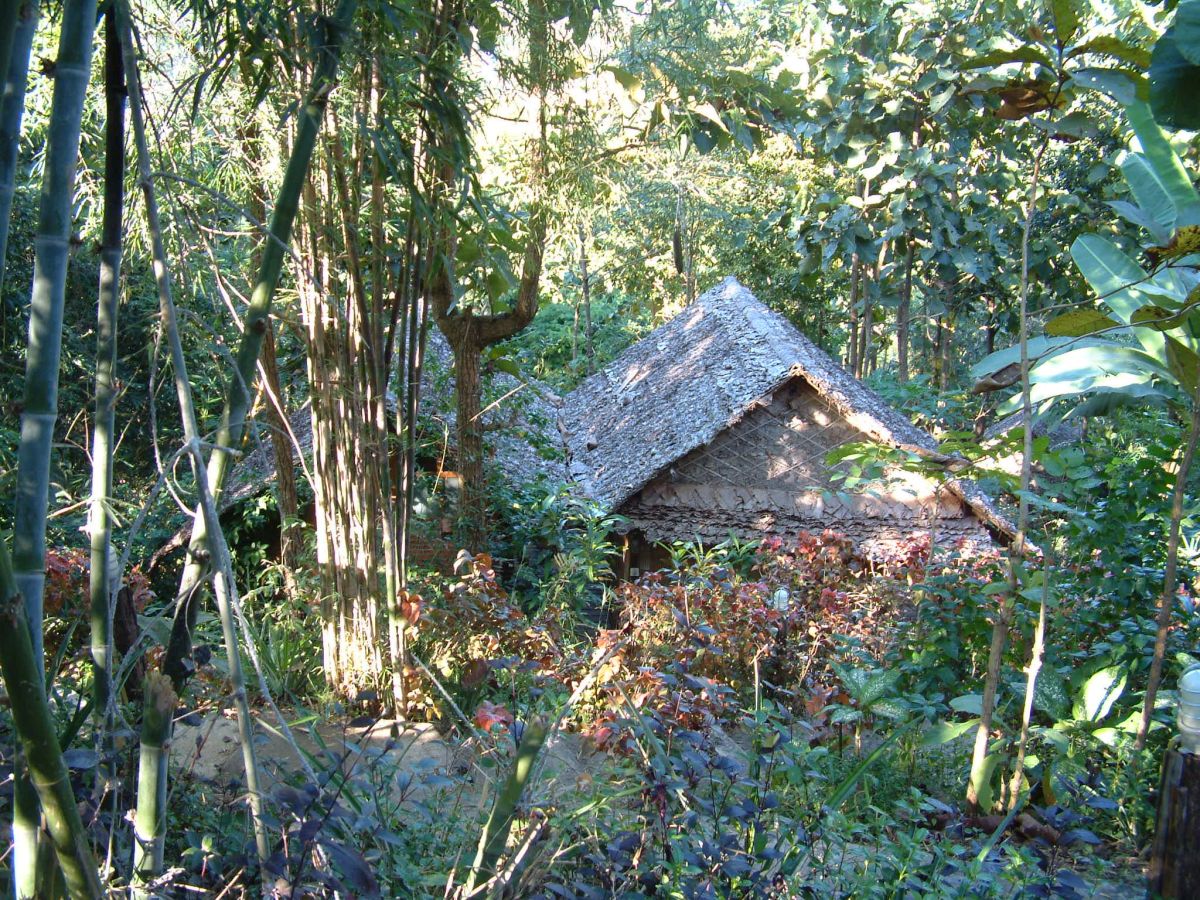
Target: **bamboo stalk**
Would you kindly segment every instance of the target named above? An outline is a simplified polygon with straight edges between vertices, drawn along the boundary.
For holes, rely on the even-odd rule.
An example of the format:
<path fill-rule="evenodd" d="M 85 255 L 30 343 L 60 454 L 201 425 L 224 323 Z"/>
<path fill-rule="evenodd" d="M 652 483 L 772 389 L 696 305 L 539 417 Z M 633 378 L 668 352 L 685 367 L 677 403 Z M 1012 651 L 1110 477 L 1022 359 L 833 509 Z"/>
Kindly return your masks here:
<path fill-rule="evenodd" d="M 57 413 L 58 376 L 76 161 L 79 145 L 83 102 L 90 73 L 92 30 L 95 14 L 95 1 L 68 0 L 64 6 L 58 58 L 55 67 L 53 102 L 35 245 L 35 257 L 18 468 L 13 554 L 14 578 L 25 601 L 35 657 L 43 656 L 41 631 L 45 556 L 45 532 L 51 448 Z"/>
<path fill-rule="evenodd" d="M 5 262 L 12 201 L 14 194 L 20 132 L 32 44 L 39 16 L 39 6 L 37 0 L 26 0 L 17 7 L 17 16 L 12 28 L 10 49 L 7 62 L 0 71 L 5 77 L 0 89 L 0 291 L 4 283 Z"/>
<path fill-rule="evenodd" d="M 463 892 L 464 896 L 469 896 L 484 885 L 494 876 L 497 863 L 506 845 L 517 807 L 548 734 L 546 723 L 540 720 L 526 722 L 511 774 L 497 798 L 481 836 L 476 855 Z"/>
<path fill-rule="evenodd" d="M 0 7 L 0 72 L 5 73 L 9 71 L 11 56 L 16 36 L 16 32 L 20 18 L 20 10 L 19 5 L 11 0 L 6 0 Z"/>
<path fill-rule="evenodd" d="M 50 465 L 57 412 L 59 368 L 75 172 L 80 139 L 83 104 L 89 78 L 96 5 L 94 0 L 66 0 L 63 7 L 44 171 L 34 247 L 35 252 L 17 475 L 12 563 L 16 588 L 23 598 L 33 654 L 40 682 L 44 677 L 42 621 L 45 574 L 45 538 Z M 18 896 L 39 894 L 36 831 L 32 826 L 39 818 L 36 807 L 30 807 L 31 793 L 19 785 L 25 775 L 18 769 L 14 806 L 13 878 Z"/>
<path fill-rule="evenodd" d="M 149 897 L 148 886 L 158 877 L 163 865 L 162 835 L 165 825 L 169 754 L 162 751 L 170 742 L 175 694 L 164 674 L 152 672 L 147 675 L 144 691 L 146 705 L 142 725 L 135 827 L 134 869 L 135 873 L 134 897 Z M 163 329 L 177 334 L 169 266 L 163 241 L 156 195 L 153 188 L 143 113 L 140 80 L 133 43 L 130 11 L 126 2 L 118 6 L 120 40 L 126 74 L 137 160 L 138 180 L 144 199 Z M 177 391 L 186 431 L 195 420 L 191 407 L 191 396 L 186 384 L 186 367 L 175 369 Z M 168 707 L 164 714 L 160 710 L 165 703 Z M 172 360 L 182 363 L 180 354 Z"/>
<path fill-rule="evenodd" d="M 23 750 L 31 780 L 45 815 L 46 825 L 71 898 L 99 898 L 102 892 L 96 866 L 76 804 L 69 775 L 62 756 L 44 689 L 41 661 L 34 653 L 24 603 L 16 584 L 7 546 L 0 539 L 0 665 L 10 700 L 13 722 Z M 22 896 L 22 886 L 17 883 L 18 896 Z"/>
<path fill-rule="evenodd" d="M 147 674 L 143 687 L 144 703 L 139 758 L 137 801 L 134 823 L 133 876 L 132 896 L 137 900 L 153 896 L 150 887 L 162 870 L 164 845 L 167 780 L 166 775 L 173 714 L 177 701 L 170 679 L 158 671 L 152 671 Z"/>
<path fill-rule="evenodd" d="M 140 180 L 145 198 L 161 315 L 170 350 L 183 426 L 200 495 L 200 509 L 217 561 L 217 597 L 235 703 L 238 710 L 238 723 L 260 866 L 264 864 L 270 851 L 263 819 L 253 732 L 230 597 L 235 592 L 228 549 L 222 532 L 203 462 L 194 407 L 173 299 L 169 263 L 165 250 L 150 170 L 148 148 L 143 118 L 141 88 L 127 7 L 122 6 L 121 41 L 125 55 Z M 165 813 L 161 808 L 167 776 L 167 757 L 159 752 L 153 759 L 158 769 L 144 783 L 139 777 L 138 796 L 139 816 L 144 805 L 147 822 L 158 822 Z M 151 880 L 161 869 L 162 853 L 143 855 L 138 877 Z M 143 725 L 144 745 L 148 739 L 152 750 L 159 725 L 158 721 L 145 721 Z M 168 742 L 171 729 L 169 719 L 165 732 Z"/>
<path fill-rule="evenodd" d="M 322 43 L 316 48 L 318 58 L 307 99 L 297 112 L 296 136 L 269 226 L 259 271 L 244 320 L 244 329 L 236 357 L 236 369 L 228 383 L 225 406 L 206 475 L 218 505 L 232 460 L 229 450 L 240 443 L 251 399 L 250 392 L 275 290 L 278 284 L 302 190 L 306 180 L 328 98 L 334 86 L 341 49 L 352 23 L 357 0 L 340 0 L 332 18 L 322 18 Z M 164 670 L 179 684 L 190 674 L 191 636 L 198 612 L 198 590 L 208 565 L 209 541 L 203 516 L 197 514 L 189 547 L 189 557 L 178 592 L 175 625 L 164 662 Z"/>
<path fill-rule="evenodd" d="M 111 533 L 112 456 L 116 395 L 113 384 L 116 364 L 120 269 L 121 265 L 125 161 L 125 80 L 114 8 L 105 11 L 105 39 L 106 147 L 104 200 L 97 317 L 96 393 L 92 459 L 92 488 L 89 514 L 90 562 L 91 650 L 94 686 L 94 713 L 100 762 L 96 772 L 103 788 L 115 775 L 110 761 L 112 714 L 110 706 L 112 663 L 112 629 L 114 585 L 119 584 L 120 572 L 110 571 Z"/>

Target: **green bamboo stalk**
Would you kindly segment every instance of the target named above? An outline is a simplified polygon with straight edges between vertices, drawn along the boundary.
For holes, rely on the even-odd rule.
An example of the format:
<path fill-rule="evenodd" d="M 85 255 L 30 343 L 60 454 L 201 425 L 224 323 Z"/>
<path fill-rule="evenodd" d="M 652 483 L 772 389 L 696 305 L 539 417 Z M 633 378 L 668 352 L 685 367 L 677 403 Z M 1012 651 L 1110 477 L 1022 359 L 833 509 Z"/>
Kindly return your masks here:
<path fill-rule="evenodd" d="M 28 72 L 28 66 L 40 8 L 35 0 L 15 3 L 16 21 L 12 23 L 10 48 L 7 61 L 0 69 L 4 79 L 0 89 L 0 292 L 3 288 L 6 253 L 12 200 L 14 193 L 20 132 Z"/>
<path fill-rule="evenodd" d="M 203 468 L 199 440 L 193 440 L 191 444 L 200 476 L 199 488 L 204 519 L 208 527 L 216 565 L 215 591 L 226 651 L 230 679 L 238 712 L 239 737 L 242 749 L 248 799 L 254 828 L 257 853 L 265 888 L 269 882 L 266 863 L 271 851 L 263 813 L 263 797 L 260 787 L 252 718 L 250 712 L 240 654 L 233 608 L 237 598 L 231 555 L 219 523 L 215 502 L 211 494 Z"/>
<path fill-rule="evenodd" d="M 172 719 L 177 700 L 170 679 L 157 671 L 150 671 L 143 683 L 144 704 L 139 759 L 137 802 L 134 821 L 133 880 L 131 895 L 139 900 L 153 896 L 149 888 L 161 871 L 163 860 L 167 780 L 165 776 Z"/>
<path fill-rule="evenodd" d="M 45 815 L 46 823 L 71 898 L 97 898 L 103 895 L 97 869 L 78 810 L 44 690 L 41 660 L 34 654 L 23 600 L 17 587 L 6 544 L 0 539 L 0 665 L 10 700 L 13 721 L 28 765 L 28 771 Z"/>
<path fill-rule="evenodd" d="M 265 862 L 270 850 L 264 821 L 253 732 L 230 597 L 235 591 L 228 547 L 223 536 L 203 464 L 191 388 L 173 300 L 169 261 L 165 249 L 153 183 L 143 114 L 141 85 L 132 38 L 132 27 L 127 5 L 120 5 L 120 42 L 124 53 L 140 182 L 145 200 L 163 329 L 167 336 L 184 431 L 201 500 L 201 513 L 218 561 L 217 596 L 235 702 L 260 865 Z M 152 759 L 156 767 L 152 776 L 139 772 L 138 797 L 138 816 L 155 829 L 165 816 L 165 789 L 168 779 L 168 755 L 143 750 L 143 767 Z M 140 880 L 149 883 L 161 872 L 162 858 L 161 845 L 150 843 L 151 852 L 143 853 L 135 867 Z M 164 726 L 156 720 L 143 722 L 143 746 L 151 750 L 164 739 L 158 732 L 161 727 L 168 742 L 172 731 L 169 718 Z M 157 830 L 146 833 L 153 838 Z"/>
<path fill-rule="evenodd" d="M 115 10 L 111 5 L 105 14 L 105 38 L 106 148 L 104 200 L 97 313 L 96 404 L 92 457 L 92 486 L 89 516 L 90 564 L 91 649 L 94 685 L 94 712 L 100 763 L 96 772 L 103 787 L 114 775 L 110 761 L 112 714 L 110 706 L 112 663 L 112 598 L 121 573 L 110 570 L 111 534 L 112 455 L 116 396 L 114 380 L 116 361 L 120 270 L 121 266 L 125 163 L 125 81 Z"/>
<path fill-rule="evenodd" d="M 481 836 L 474 862 L 464 888 L 464 896 L 469 896 L 482 887 L 494 876 L 497 863 L 506 845 L 516 809 L 532 772 L 534 764 L 547 738 L 548 730 L 545 721 L 535 720 L 526 723 L 512 771 L 496 801 Z"/>
<path fill-rule="evenodd" d="M 4 0 L 0 5 L 0 72 L 5 73 L 9 71 L 11 56 L 15 40 L 20 14 L 20 4 L 11 0 Z"/>
<path fill-rule="evenodd" d="M 136 799 L 133 896 L 150 897 L 149 887 L 162 871 L 169 755 L 162 747 L 170 742 L 175 695 L 169 678 L 164 673 L 152 672 L 147 675 L 144 691 L 145 700 Z M 156 195 L 153 186 L 144 118 L 140 81 L 132 36 L 131 18 L 127 3 L 117 4 L 118 30 L 126 77 L 132 127 L 135 143 L 138 178 L 145 205 L 156 286 L 159 297 L 162 326 L 169 335 L 177 335 L 169 265 L 163 240 Z M 177 390 L 185 431 L 190 439 L 195 420 L 182 352 L 176 354 L 177 340 L 171 343 Z"/>
<path fill-rule="evenodd" d="M 45 677 L 42 633 L 46 518 L 53 435 L 57 416 L 57 397 L 63 313 L 76 162 L 79 148 L 83 104 L 90 73 L 93 29 L 96 17 L 96 0 L 65 0 L 63 9 L 37 229 L 18 462 L 14 524 L 13 561 L 15 584 L 24 601 L 33 655 L 41 682 Z M 19 897 L 39 893 L 35 822 L 40 818 L 28 789 L 19 786 L 25 774 L 18 769 L 14 806 L 13 880 Z"/>
<path fill-rule="evenodd" d="M 322 42 L 317 48 L 317 63 L 306 101 L 297 114 L 296 137 L 269 225 L 258 274 L 244 320 L 244 328 L 236 359 L 236 369 L 229 381 L 220 427 L 208 462 L 207 479 L 218 507 L 232 459 L 228 451 L 240 444 L 251 399 L 248 387 L 254 383 L 256 366 L 300 199 L 330 93 L 334 86 L 341 49 L 352 23 L 357 0 L 340 0 L 332 18 L 322 19 Z M 195 627 L 201 586 L 211 554 L 204 516 L 196 514 L 187 562 L 177 594 L 175 619 L 164 662 L 164 671 L 180 685 L 190 675 L 191 635 Z"/>
<path fill-rule="evenodd" d="M 94 0 L 68 0 L 64 5 L 58 58 L 55 67 L 52 111 L 35 246 L 35 257 L 18 468 L 13 557 L 15 580 L 26 604 L 35 657 L 43 657 L 41 632 L 45 557 L 45 532 L 52 439 L 57 415 L 57 396 L 62 324 L 76 160 L 78 154 L 83 103 L 90 72 L 92 35 L 96 5 Z"/>

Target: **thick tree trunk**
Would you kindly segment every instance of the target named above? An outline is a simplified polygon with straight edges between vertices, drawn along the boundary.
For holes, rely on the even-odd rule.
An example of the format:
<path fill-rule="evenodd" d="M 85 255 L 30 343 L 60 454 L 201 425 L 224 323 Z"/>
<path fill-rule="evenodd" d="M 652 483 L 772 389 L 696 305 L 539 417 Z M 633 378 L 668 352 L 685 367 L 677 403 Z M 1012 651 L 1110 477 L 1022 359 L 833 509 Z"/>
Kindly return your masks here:
<path fill-rule="evenodd" d="M 298 595 L 296 573 L 299 567 L 302 539 L 299 518 L 297 491 L 287 409 L 279 377 L 273 324 L 267 323 L 262 358 L 262 381 L 266 395 L 266 419 L 271 437 L 276 475 L 276 489 L 280 526 L 280 558 L 284 576 L 284 589 L 289 599 L 294 601 Z"/>
<path fill-rule="evenodd" d="M 486 492 L 483 445 L 483 424 L 481 418 L 481 395 L 480 360 L 482 348 L 474 337 L 468 316 L 463 335 L 453 346 L 455 369 L 457 412 L 457 439 L 458 467 L 462 485 L 460 494 L 463 535 L 468 550 L 473 553 L 483 552 L 487 545 L 486 522 Z"/>

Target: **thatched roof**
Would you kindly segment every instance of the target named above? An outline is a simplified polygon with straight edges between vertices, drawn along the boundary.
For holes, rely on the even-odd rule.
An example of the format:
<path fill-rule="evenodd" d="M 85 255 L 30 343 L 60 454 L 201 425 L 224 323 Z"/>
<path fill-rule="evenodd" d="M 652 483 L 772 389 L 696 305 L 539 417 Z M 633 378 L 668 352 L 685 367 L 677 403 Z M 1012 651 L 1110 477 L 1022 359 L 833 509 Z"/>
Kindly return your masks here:
<path fill-rule="evenodd" d="M 937 443 L 850 374 L 782 317 L 762 304 L 734 278 L 727 278 L 566 396 L 561 414 L 567 445 L 569 475 L 581 491 L 613 511 L 674 462 L 741 420 L 761 398 L 795 377 L 803 378 L 854 427 L 885 445 L 937 451 Z M 1010 536 L 1015 528 L 985 494 L 970 481 L 956 481 L 950 487 L 993 529 Z"/>

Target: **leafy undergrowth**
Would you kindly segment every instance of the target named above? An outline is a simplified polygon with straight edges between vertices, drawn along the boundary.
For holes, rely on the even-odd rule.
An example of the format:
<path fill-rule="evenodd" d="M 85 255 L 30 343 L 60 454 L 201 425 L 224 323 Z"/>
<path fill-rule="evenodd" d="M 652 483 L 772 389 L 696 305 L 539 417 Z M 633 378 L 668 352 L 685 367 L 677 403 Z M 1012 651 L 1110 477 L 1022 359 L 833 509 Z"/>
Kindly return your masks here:
<path fill-rule="evenodd" d="M 442 762 L 405 763 L 404 741 L 311 755 L 316 782 L 295 771 L 295 786 L 275 789 L 273 821 L 279 849 L 270 869 L 278 893 L 330 889 L 362 895 L 433 895 L 465 880 L 481 829 L 527 723 L 551 718 L 565 731 L 549 741 L 520 805 L 498 877 L 511 895 L 557 897 L 955 896 L 1124 895 L 1129 870 L 1115 862 L 1135 853 L 1151 815 L 1146 784 L 1157 750 L 1135 758 L 1126 731 L 1137 700 L 1126 688 L 1137 666 L 1135 641 L 1121 658 L 1119 632 L 1092 613 L 1088 596 L 1061 594 L 1060 615 L 1075 619 L 1075 644 L 1047 660 L 1022 787 L 1020 815 L 1004 816 L 1012 723 L 1021 699 L 1021 644 L 1009 651 L 990 764 L 990 814 L 967 816 L 961 801 L 979 700 L 965 686 L 979 683 L 992 616 L 1009 584 L 994 555 L 973 553 L 931 555 L 926 543 L 911 541 L 886 559 L 865 560 L 842 536 L 828 532 L 691 557 L 690 565 L 619 586 L 617 628 L 595 631 L 567 604 L 547 604 L 529 613 L 502 589 L 489 557 L 465 559 L 458 577 L 429 581 L 405 600 L 415 648 L 432 672 L 409 671 L 411 715 L 436 719 L 453 749 Z M 193 832 L 183 857 L 214 887 L 253 857 L 244 847 L 230 848 L 226 824 Z M 228 816 L 245 815 L 231 797 Z"/>
<path fill-rule="evenodd" d="M 838 533 L 686 553 L 687 564 L 618 587 L 612 629 L 598 629 L 566 601 L 526 609 L 503 589 L 489 557 L 465 558 L 456 577 L 430 577 L 404 600 L 413 648 L 426 665 L 408 670 L 410 721 L 433 720 L 420 735 L 438 752 L 415 752 L 412 725 L 389 734 L 368 691 L 355 711 L 325 705 L 319 715 L 294 710 L 301 750 L 260 748 L 272 772 L 266 814 L 274 854 L 261 874 L 256 863 L 235 742 L 225 742 L 223 767 L 183 776 L 172 796 L 171 820 L 189 823 L 171 836 L 167 857 L 172 883 L 226 894 L 433 896 L 466 882 L 479 836 L 528 724 L 547 721 L 556 726 L 519 804 L 498 876 L 509 896 L 581 897 L 992 896 L 1118 896 L 1152 821 L 1150 786 L 1161 750 L 1161 727 L 1145 754 L 1132 753 L 1129 732 L 1152 630 L 1136 616 L 1100 606 L 1087 590 L 1057 588 L 1053 627 L 1071 635 L 1045 661 L 1017 816 L 1005 814 L 1026 647 L 1018 640 L 1006 656 L 983 815 L 968 815 L 961 801 L 980 699 L 968 690 L 981 681 L 992 617 L 1009 583 L 993 554 L 937 553 L 913 540 L 885 559 L 866 560 Z M 1030 572 L 1017 606 L 1017 636 L 1047 584 L 1088 585 L 1091 571 Z M 1185 626 L 1172 634 L 1172 653 L 1196 636 Z M 90 792 L 87 759 L 76 773 L 81 798 Z M 223 696 L 219 671 L 196 680 Z M 109 812 L 93 809 L 92 823 L 103 829 Z"/>
<path fill-rule="evenodd" d="M 805 722 L 771 703 L 725 728 L 663 728 L 661 718 L 635 717 L 630 754 L 600 751 L 576 736 L 560 733 L 548 743 L 517 816 L 507 864 L 498 875 L 510 897 L 624 897 L 961 896 L 1126 896 L 1129 873 L 1090 852 L 1093 836 L 1078 817 L 1062 809 L 1036 809 L 1014 819 L 963 816 L 915 782 L 914 772 L 949 771 L 962 762 L 955 748 L 923 748 L 897 731 L 862 754 L 814 742 Z M 372 722 L 342 729 L 308 728 L 304 756 L 317 778 L 303 776 L 298 760 L 280 749 L 280 763 L 293 774 L 270 789 L 269 818 L 277 840 L 268 875 L 269 889 L 283 897 L 335 890 L 355 896 L 435 896 L 462 882 L 498 781 L 509 768 L 522 722 L 514 721 L 465 739 L 390 731 L 390 723 Z M 240 783 L 206 775 L 190 781 L 180 795 L 188 823 L 177 882 L 214 889 L 239 885 L 253 893 Z M 236 765 L 237 751 L 232 745 L 224 750 Z"/>

